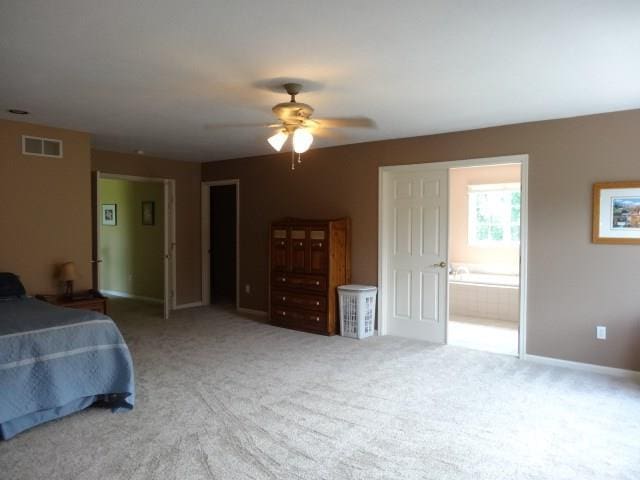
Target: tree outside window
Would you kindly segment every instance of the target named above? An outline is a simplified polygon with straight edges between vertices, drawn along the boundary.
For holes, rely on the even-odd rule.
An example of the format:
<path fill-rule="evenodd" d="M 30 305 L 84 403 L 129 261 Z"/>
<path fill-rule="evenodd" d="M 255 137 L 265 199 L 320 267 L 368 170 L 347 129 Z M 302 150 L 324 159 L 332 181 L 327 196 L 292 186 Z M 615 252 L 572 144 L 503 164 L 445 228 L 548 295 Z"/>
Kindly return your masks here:
<path fill-rule="evenodd" d="M 468 240 L 470 245 L 483 246 L 504 246 L 518 244 L 520 240 L 520 209 L 521 195 L 519 183 L 470 185 L 468 194 L 469 204 L 469 231 Z"/>

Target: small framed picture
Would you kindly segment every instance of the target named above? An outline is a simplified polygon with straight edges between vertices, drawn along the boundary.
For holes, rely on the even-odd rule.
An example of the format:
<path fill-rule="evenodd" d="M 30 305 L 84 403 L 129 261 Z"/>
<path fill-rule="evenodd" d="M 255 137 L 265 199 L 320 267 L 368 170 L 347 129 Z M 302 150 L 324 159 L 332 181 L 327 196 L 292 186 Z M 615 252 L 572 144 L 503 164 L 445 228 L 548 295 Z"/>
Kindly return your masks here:
<path fill-rule="evenodd" d="M 155 202 L 153 201 L 142 201 L 142 225 L 155 225 L 155 206 L 154 208 Z"/>
<path fill-rule="evenodd" d="M 111 226 L 117 226 L 117 204 L 102 204 L 102 225 Z"/>
<path fill-rule="evenodd" d="M 632 181 L 628 182 L 606 182 L 593 184 L 593 243 L 622 244 L 640 244 L 640 181 Z"/>

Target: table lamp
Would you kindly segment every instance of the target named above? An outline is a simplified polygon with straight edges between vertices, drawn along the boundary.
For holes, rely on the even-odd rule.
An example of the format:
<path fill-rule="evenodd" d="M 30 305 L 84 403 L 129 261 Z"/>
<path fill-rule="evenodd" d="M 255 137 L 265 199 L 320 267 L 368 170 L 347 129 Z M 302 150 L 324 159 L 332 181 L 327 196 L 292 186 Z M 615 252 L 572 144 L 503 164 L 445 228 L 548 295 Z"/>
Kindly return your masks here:
<path fill-rule="evenodd" d="M 65 282 L 65 291 L 64 296 L 70 299 L 73 295 L 73 282 L 77 277 L 75 265 L 73 262 L 66 262 L 61 267 L 59 278 L 61 281 Z"/>

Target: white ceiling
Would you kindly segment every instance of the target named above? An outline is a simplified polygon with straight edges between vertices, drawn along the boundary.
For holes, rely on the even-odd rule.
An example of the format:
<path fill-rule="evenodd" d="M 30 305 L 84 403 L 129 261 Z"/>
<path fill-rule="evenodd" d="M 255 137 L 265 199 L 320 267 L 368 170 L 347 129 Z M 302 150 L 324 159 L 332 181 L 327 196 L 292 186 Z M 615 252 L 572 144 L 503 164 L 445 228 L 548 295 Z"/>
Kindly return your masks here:
<path fill-rule="evenodd" d="M 316 116 L 369 116 L 379 125 L 375 130 L 342 130 L 343 137 L 318 139 L 315 147 L 411 136 L 640 107 L 640 1 L 588 0 L 475 1 L 379 0 L 350 1 L 170 0 L 0 0 L 0 117 L 92 132 L 95 147 L 127 152 L 143 149 L 147 154 L 180 159 L 204 161 L 271 153 L 265 139 L 269 131 L 263 128 L 206 128 L 210 124 L 272 122 L 271 105 L 288 98 L 265 87 L 275 78 L 300 78 L 314 81 L 314 90 L 297 98 L 316 107 Z M 17 117 L 5 112 L 9 107 L 32 111 L 28 117 Z"/>

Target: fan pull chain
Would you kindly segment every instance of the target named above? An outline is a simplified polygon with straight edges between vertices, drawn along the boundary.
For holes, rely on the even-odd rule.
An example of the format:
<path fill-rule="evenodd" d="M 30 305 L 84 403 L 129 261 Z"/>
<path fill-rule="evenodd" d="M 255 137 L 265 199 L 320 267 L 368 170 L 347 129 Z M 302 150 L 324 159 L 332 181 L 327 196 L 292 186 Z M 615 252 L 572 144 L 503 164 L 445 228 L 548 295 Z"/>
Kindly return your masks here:
<path fill-rule="evenodd" d="M 292 149 L 291 164 L 291 170 L 295 170 L 295 153 Z"/>
<path fill-rule="evenodd" d="M 301 155 L 299 152 L 298 157 L 298 162 L 300 165 L 302 161 L 301 160 Z"/>

